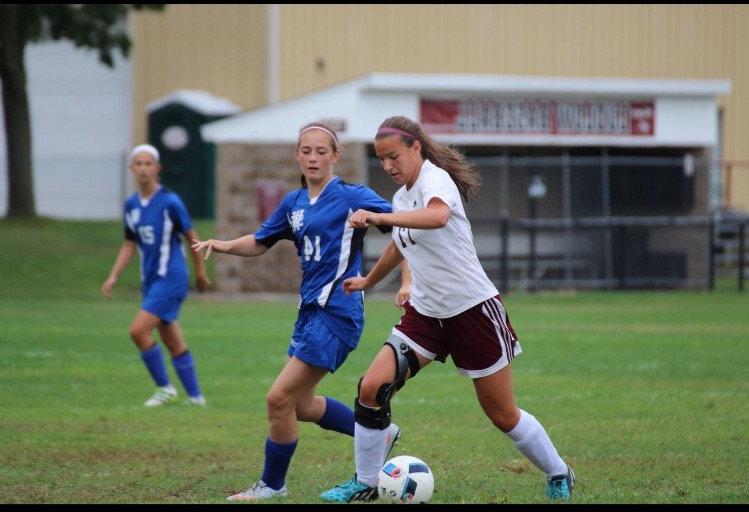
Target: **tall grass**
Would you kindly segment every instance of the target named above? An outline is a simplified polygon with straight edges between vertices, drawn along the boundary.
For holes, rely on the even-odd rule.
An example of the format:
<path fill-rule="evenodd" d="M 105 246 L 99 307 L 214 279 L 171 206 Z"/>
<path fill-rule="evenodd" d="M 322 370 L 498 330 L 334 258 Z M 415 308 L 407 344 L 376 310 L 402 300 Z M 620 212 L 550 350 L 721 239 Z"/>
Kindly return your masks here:
<path fill-rule="evenodd" d="M 140 302 L 135 261 L 118 283 L 113 300 L 102 299 L 99 290 L 123 238 L 118 222 L 63 222 L 43 219 L 35 222 L 0 221 L 3 244 L 0 260 L 0 503 L 111 504 L 217 504 L 261 477 L 267 431 L 264 396 L 281 367 L 295 314 L 295 302 L 225 298 L 212 293 L 191 296 L 184 305 L 181 321 L 209 403 L 204 409 L 180 403 L 150 410 L 141 406 L 153 388 L 126 330 Z M 517 403 L 542 421 L 558 449 L 579 477 L 572 504 L 698 503 L 737 504 L 749 502 L 747 430 L 749 419 L 749 294 L 737 292 L 734 283 L 726 283 L 712 291 L 509 293 L 503 296 L 524 351 L 513 363 Z M 544 479 L 482 415 L 468 379 L 458 376 L 450 360 L 445 364 L 434 363 L 406 385 L 393 401 L 393 416 L 405 435 L 392 454 L 413 454 L 428 462 L 436 475 L 435 504 L 544 504 Z M 319 504 L 319 492 L 350 477 L 354 470 L 352 439 L 309 424 L 300 424 L 300 442 L 288 475 L 289 496 L 272 503 Z M 357 382 L 400 314 L 387 297 L 368 297 L 366 330 L 360 345 L 343 368 L 323 381 L 318 391 L 353 404 Z M 214 234 L 210 221 L 197 225 L 203 238 Z"/>

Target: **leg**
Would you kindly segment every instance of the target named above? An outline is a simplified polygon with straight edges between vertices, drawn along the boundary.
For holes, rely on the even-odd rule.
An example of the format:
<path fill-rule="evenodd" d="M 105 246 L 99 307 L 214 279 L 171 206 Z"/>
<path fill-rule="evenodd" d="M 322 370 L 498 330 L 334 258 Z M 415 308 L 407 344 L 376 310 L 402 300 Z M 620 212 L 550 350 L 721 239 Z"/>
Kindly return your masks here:
<path fill-rule="evenodd" d="M 314 395 L 317 385 L 328 372 L 325 368 L 316 367 L 308 364 L 295 357 L 290 357 L 266 395 L 266 406 L 269 425 L 269 432 L 265 445 L 265 458 L 262 478 L 245 491 L 229 497 L 229 500 L 253 501 L 287 495 L 285 478 L 298 442 L 298 420 L 308 421 L 322 418 L 325 405 L 323 398 Z M 302 417 L 298 417 L 297 409 L 302 410 Z"/>
<path fill-rule="evenodd" d="M 131 338 L 140 352 L 141 358 L 157 388 L 155 395 L 143 404 L 149 407 L 162 405 L 176 397 L 176 390 L 170 384 L 161 348 L 154 339 L 151 333 L 160 324 L 160 319 L 147 311 L 140 309 L 130 325 L 130 334 Z"/>
<path fill-rule="evenodd" d="M 508 365 L 498 371 L 488 376 L 473 379 L 474 388 L 480 405 L 487 416 L 498 429 L 507 435 L 518 423 L 520 419 L 520 412 L 516 405 L 514 395 L 514 389 L 511 372 L 511 366 Z"/>
<path fill-rule="evenodd" d="M 356 472 L 353 478 L 321 494 L 322 500 L 328 502 L 348 503 L 354 501 L 374 501 L 377 497 L 376 483 L 378 474 L 400 434 L 400 430 L 390 419 L 390 400 L 398 390 L 402 388 L 406 381 L 431 361 L 417 354 L 397 337 L 391 336 L 375 358 L 360 382 L 355 407 L 356 420 L 354 441 L 355 445 Z"/>
<path fill-rule="evenodd" d="M 184 340 L 179 320 L 175 320 L 170 323 L 160 322 L 158 329 L 162 340 L 167 347 L 169 351 L 174 369 L 188 396 L 193 403 L 199 405 L 205 405 L 205 400 L 202 394 L 197 375 L 193 356 Z"/>
<path fill-rule="evenodd" d="M 188 347 L 186 343 L 178 320 L 175 320 L 168 324 L 161 321 L 158 323 L 157 327 L 162 341 L 169 351 L 171 358 L 173 359 L 188 351 Z"/>
<path fill-rule="evenodd" d="M 315 391 L 318 384 L 327 374 L 329 370 L 310 365 L 293 356 L 287 362 L 271 387 L 266 397 L 266 404 L 269 423 L 269 435 L 272 440 L 279 443 L 290 443 L 298 438 L 297 423 L 298 416 L 297 409 L 301 410 L 301 421 L 319 421 L 324 412 L 324 397 L 315 397 Z"/>
<path fill-rule="evenodd" d="M 508 436 L 519 451 L 540 470 L 544 473 L 551 487 L 553 477 L 565 479 L 568 487 L 566 494 L 563 490 L 558 497 L 569 498 L 569 491 L 574 485 L 574 477 L 567 465 L 559 455 L 544 428 L 534 416 L 518 408 L 515 403 L 511 371 L 512 366 L 508 365 L 491 375 L 473 380 L 479 403 L 487 416 L 497 428 Z"/>
<path fill-rule="evenodd" d="M 142 309 L 140 309 L 136 314 L 130 326 L 129 333 L 132 340 L 141 352 L 145 351 L 153 347 L 157 343 L 152 335 L 153 330 L 157 328 L 161 321 L 158 317 Z"/>
<path fill-rule="evenodd" d="M 266 405 L 269 424 L 269 434 L 266 442 L 264 467 L 262 481 L 275 491 L 285 489 L 285 478 L 298 441 L 298 425 L 297 408 L 304 410 L 303 417 L 319 419 L 323 413 L 324 402 L 321 397 L 314 397 L 316 386 L 328 372 L 327 369 L 312 366 L 292 356 L 287 362 L 266 396 Z"/>
<path fill-rule="evenodd" d="M 355 455 L 358 480 L 370 486 L 375 486 L 378 472 L 384 464 L 392 446 L 388 441 L 388 434 L 399 435 L 399 428 L 392 429 L 390 402 L 395 393 L 403 387 L 407 380 L 432 361 L 415 352 L 400 338 L 394 335 L 389 337 L 361 380 L 355 411 L 356 416 Z"/>

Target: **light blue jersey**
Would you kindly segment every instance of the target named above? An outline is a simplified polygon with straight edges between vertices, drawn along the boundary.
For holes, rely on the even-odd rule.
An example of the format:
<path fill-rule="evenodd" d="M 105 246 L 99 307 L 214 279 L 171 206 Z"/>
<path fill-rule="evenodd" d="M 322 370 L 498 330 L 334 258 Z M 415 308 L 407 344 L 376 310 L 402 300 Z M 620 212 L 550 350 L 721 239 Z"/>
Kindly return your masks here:
<path fill-rule="evenodd" d="M 364 209 L 378 213 L 390 213 L 392 209 L 390 202 L 382 198 L 369 188 L 362 185 L 348 183 L 336 176 L 329 182 L 315 201 L 310 201 L 308 188 L 293 190 L 287 194 L 273 213 L 254 235 L 256 241 L 270 248 L 280 239 L 294 240 L 301 263 L 302 277 L 300 288 L 300 309 L 315 307 L 321 310 L 321 317 L 330 331 L 353 349 L 357 346 L 364 324 L 364 309 L 362 292 L 356 292 L 346 295 L 342 288 L 343 279 L 362 275 L 362 251 L 367 229 L 349 227 L 348 220 L 352 213 L 359 209 Z M 377 226 L 384 233 L 391 231 L 390 226 Z"/>
<path fill-rule="evenodd" d="M 140 267 L 141 287 L 145 305 L 151 291 L 158 292 L 159 297 L 149 297 L 153 301 L 178 299 L 177 306 L 186 297 L 189 285 L 189 271 L 186 261 L 183 243 L 180 235 L 185 233 L 192 228 L 191 220 L 184 204 L 179 195 L 161 186 L 147 201 L 142 201 L 137 192 L 125 200 L 124 225 L 126 239 L 135 241 L 140 254 Z M 179 310 L 168 313 L 143 308 L 167 321 L 173 320 Z"/>

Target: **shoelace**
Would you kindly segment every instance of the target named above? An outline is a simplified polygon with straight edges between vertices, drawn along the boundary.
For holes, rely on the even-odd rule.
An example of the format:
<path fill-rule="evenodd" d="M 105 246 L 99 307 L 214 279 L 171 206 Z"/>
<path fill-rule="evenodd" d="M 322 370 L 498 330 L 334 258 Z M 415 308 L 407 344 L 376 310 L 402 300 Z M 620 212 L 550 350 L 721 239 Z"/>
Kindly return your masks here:
<path fill-rule="evenodd" d="M 241 493 L 244 495 L 249 496 L 253 495 L 256 491 L 260 490 L 266 486 L 261 486 L 259 482 L 255 482 L 251 487 L 243 492 Z"/>
<path fill-rule="evenodd" d="M 357 484 L 357 480 L 353 478 L 344 483 L 341 487 L 344 488 L 352 487 L 356 485 Z"/>
<path fill-rule="evenodd" d="M 554 480 L 551 482 L 553 485 L 553 491 L 552 496 L 553 498 L 562 497 L 563 495 L 562 489 L 562 485 L 564 480 L 560 479 L 561 480 Z"/>

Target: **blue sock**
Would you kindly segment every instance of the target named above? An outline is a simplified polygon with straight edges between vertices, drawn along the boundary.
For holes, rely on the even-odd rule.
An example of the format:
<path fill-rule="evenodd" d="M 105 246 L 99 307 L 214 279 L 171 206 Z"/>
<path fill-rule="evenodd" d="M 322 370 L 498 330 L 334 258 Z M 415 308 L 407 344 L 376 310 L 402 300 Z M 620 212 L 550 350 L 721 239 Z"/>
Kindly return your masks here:
<path fill-rule="evenodd" d="M 196 397 L 201 395 L 201 392 L 196 373 L 194 362 L 191 353 L 188 351 L 172 359 L 173 366 L 181 382 L 189 397 Z"/>
<path fill-rule="evenodd" d="M 266 438 L 265 453 L 265 463 L 262 477 L 262 481 L 272 489 L 279 490 L 285 485 L 285 478 L 293 455 L 297 446 L 298 439 L 291 443 L 285 444 L 276 443 L 270 440 L 270 438 Z"/>
<path fill-rule="evenodd" d="M 326 409 L 324 415 L 317 424 L 324 429 L 330 430 L 345 434 L 354 437 L 355 421 L 354 410 L 336 399 L 329 397 L 325 397 L 326 403 Z"/>
<path fill-rule="evenodd" d="M 164 361 L 161 348 L 157 343 L 153 347 L 140 353 L 142 359 L 147 369 L 155 383 L 157 387 L 163 387 L 169 385 L 169 380 Z"/>

